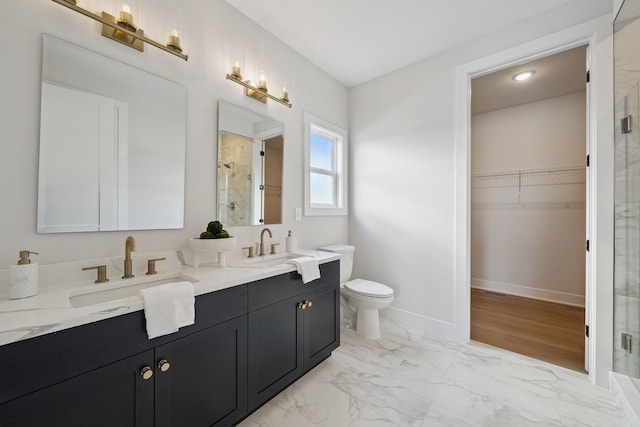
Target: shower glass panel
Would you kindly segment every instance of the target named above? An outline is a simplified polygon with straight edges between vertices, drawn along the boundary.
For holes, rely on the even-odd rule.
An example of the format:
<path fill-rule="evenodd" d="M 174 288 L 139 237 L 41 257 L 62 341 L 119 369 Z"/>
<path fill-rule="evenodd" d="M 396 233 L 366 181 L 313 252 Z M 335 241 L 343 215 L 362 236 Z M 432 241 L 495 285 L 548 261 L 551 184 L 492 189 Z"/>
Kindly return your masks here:
<path fill-rule="evenodd" d="M 615 178 L 615 244 L 614 267 L 614 371 L 633 377 L 638 383 L 640 376 L 640 87 L 640 0 L 625 0 L 614 22 L 614 70 Z"/>
<path fill-rule="evenodd" d="M 632 88 L 616 105 L 615 168 L 616 179 L 615 200 L 615 249 L 614 300 L 615 304 L 614 317 L 614 371 L 635 377 L 640 377 L 640 141 L 639 88 L 637 82 Z"/>

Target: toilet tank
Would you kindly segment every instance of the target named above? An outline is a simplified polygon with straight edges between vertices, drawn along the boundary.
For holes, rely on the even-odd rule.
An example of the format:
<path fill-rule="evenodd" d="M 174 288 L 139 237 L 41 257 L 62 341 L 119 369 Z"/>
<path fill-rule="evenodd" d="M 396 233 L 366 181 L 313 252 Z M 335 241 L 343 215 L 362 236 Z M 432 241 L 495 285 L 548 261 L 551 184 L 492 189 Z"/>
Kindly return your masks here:
<path fill-rule="evenodd" d="M 339 253 L 341 255 L 340 260 L 340 280 L 341 284 L 345 283 L 350 279 L 352 272 L 353 262 L 353 258 L 355 247 L 350 245 L 342 244 L 338 244 L 334 245 L 331 245 L 318 248 L 323 251 Z"/>

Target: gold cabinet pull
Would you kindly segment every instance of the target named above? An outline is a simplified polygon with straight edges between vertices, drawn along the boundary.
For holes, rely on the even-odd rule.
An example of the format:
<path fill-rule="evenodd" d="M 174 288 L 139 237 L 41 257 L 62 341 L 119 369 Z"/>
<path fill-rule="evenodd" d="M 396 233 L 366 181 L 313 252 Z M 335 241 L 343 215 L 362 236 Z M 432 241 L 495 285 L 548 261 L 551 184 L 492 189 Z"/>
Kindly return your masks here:
<path fill-rule="evenodd" d="M 143 379 L 145 380 L 149 380 L 153 375 L 153 370 L 148 366 L 146 366 L 142 368 L 140 373 Z"/>
<path fill-rule="evenodd" d="M 169 362 L 165 359 L 161 359 L 158 363 L 157 365 L 159 369 L 163 372 L 165 372 L 169 370 L 171 366 Z"/>
<path fill-rule="evenodd" d="M 298 304 L 298 308 L 304 310 L 311 307 L 313 304 L 311 301 L 307 300 L 303 301 L 305 302 L 299 303 Z"/>

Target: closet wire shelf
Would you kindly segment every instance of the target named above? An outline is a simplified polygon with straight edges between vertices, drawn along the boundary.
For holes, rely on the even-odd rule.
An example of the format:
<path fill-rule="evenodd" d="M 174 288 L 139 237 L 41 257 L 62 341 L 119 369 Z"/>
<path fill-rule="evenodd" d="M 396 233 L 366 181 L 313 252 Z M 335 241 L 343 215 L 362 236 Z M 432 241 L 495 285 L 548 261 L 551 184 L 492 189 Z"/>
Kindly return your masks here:
<path fill-rule="evenodd" d="M 474 174 L 471 177 L 471 202 L 473 207 L 508 206 L 516 206 L 579 207 L 584 206 L 586 199 L 586 166 L 581 166 L 520 170 L 504 171 Z"/>

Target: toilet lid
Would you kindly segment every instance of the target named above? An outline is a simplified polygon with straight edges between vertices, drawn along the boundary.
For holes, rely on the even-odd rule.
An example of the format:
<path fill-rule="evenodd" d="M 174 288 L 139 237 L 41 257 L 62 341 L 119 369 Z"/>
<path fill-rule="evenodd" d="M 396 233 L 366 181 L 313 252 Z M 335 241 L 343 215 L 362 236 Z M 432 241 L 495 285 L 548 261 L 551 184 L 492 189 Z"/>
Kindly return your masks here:
<path fill-rule="evenodd" d="M 388 297 L 393 296 L 393 290 L 387 286 L 383 284 L 377 282 L 361 279 L 355 279 L 345 283 L 344 287 L 350 291 L 360 295 L 372 297 Z"/>

